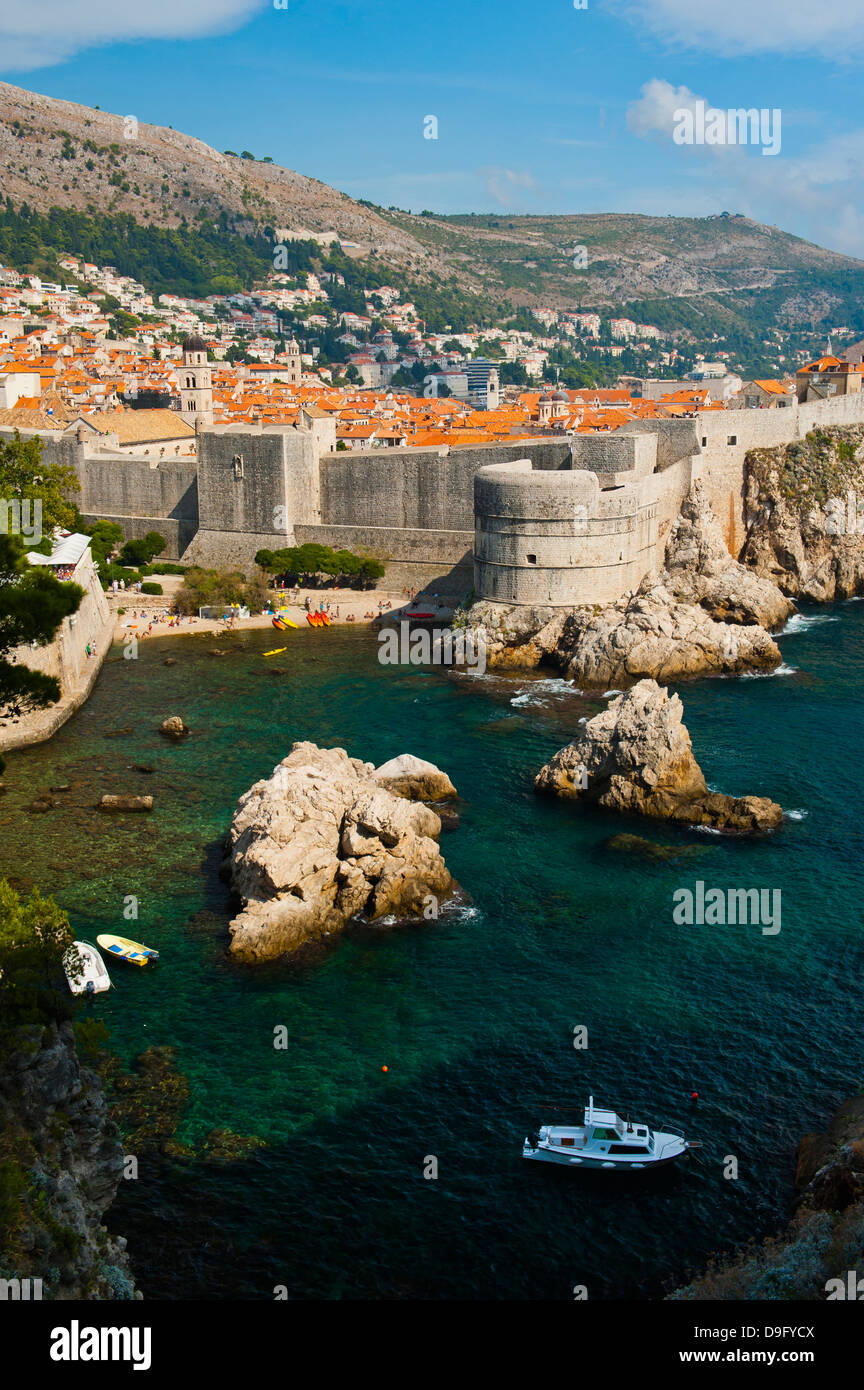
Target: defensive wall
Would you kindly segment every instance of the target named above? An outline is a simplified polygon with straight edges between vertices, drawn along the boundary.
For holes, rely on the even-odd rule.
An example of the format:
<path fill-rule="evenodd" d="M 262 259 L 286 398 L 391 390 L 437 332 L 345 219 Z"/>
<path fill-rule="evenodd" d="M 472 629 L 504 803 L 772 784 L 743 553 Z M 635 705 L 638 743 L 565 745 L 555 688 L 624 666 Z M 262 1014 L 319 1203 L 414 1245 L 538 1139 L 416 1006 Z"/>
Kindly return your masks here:
<path fill-rule="evenodd" d="M 471 590 L 472 551 L 476 553 L 475 589 L 489 597 L 517 593 L 519 602 L 604 602 L 633 587 L 662 560 L 667 532 L 693 479 L 701 478 L 732 554 L 738 554 L 744 539 L 743 496 L 744 460 L 749 449 L 786 444 L 817 427 L 864 423 L 864 394 L 772 409 L 707 410 L 694 418 L 635 422 L 608 433 L 550 436 L 490 445 L 336 452 L 333 420 L 304 415 L 299 426 L 217 426 L 199 431 L 196 459 L 155 460 L 120 452 L 111 436 L 95 445 L 80 431 L 39 431 L 47 458 L 73 465 L 83 488 L 77 502 L 86 521 L 105 518 L 119 522 L 128 538 L 156 529 L 167 538 L 165 557 L 203 564 L 251 566 L 257 550 L 315 541 L 381 557 L 399 584 L 433 585 L 450 592 Z"/>

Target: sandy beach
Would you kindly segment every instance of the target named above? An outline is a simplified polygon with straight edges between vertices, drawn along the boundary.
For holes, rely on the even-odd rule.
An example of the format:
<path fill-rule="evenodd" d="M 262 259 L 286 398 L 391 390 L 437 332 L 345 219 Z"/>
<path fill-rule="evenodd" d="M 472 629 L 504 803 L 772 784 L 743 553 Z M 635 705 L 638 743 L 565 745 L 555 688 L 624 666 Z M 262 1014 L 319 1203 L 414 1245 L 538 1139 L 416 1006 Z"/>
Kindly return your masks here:
<path fill-rule="evenodd" d="M 140 641 L 150 637 L 196 633 L 221 633 L 273 627 L 271 615 L 266 613 L 228 620 L 172 615 L 173 598 L 183 582 L 181 576 L 166 575 L 158 578 L 164 589 L 163 595 L 138 594 L 133 590 L 116 593 L 109 591 L 106 596 L 115 618 L 114 640 L 124 640 L 133 635 Z M 430 603 L 423 599 L 410 600 L 406 592 L 380 589 L 365 591 L 342 589 L 307 589 L 273 594 L 273 605 L 299 627 L 306 627 L 306 598 L 313 610 L 323 604 L 333 624 L 369 624 L 381 616 L 391 616 L 400 609 L 408 619 L 413 610 L 427 614 L 432 612 L 441 623 L 448 623 L 453 611 L 450 605 Z"/>

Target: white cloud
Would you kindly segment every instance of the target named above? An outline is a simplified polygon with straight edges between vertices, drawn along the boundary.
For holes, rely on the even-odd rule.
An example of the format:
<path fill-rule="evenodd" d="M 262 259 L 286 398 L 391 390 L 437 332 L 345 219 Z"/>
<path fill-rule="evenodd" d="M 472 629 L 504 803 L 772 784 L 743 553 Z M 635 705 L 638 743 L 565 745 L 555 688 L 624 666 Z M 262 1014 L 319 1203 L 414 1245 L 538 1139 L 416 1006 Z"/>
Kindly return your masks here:
<path fill-rule="evenodd" d="M 708 183 L 715 204 L 777 226 L 793 225 L 815 242 L 864 259 L 864 129 L 856 129 L 825 140 L 797 157 L 754 158 L 754 149 L 735 144 L 678 146 L 673 143 L 674 111 L 713 104 L 684 86 L 674 87 L 664 80 L 654 79 L 642 86 L 640 97 L 627 108 L 628 129 L 641 138 L 659 137 L 668 141 L 670 156 L 682 162 L 683 173 Z"/>
<path fill-rule="evenodd" d="M 606 6 L 639 21 L 662 39 L 687 48 L 705 50 L 726 56 L 761 53 L 816 54 L 841 62 L 851 53 L 864 51 L 864 6 L 860 0 L 837 0 L 825 9 L 813 0 L 738 0 L 605 0 Z"/>
<path fill-rule="evenodd" d="M 523 189 L 532 190 L 536 189 L 537 185 L 530 171 L 515 171 L 507 168 L 489 167 L 478 171 L 484 179 L 487 192 L 503 207 L 512 206 L 514 194 Z"/>
<path fill-rule="evenodd" d="M 65 61 L 87 47 L 131 40 L 154 39 L 186 39 L 236 28 L 268 4 L 270 0 L 138 0 L 37 0 L 0 0 L 0 70 L 7 72 L 31 70 Z"/>

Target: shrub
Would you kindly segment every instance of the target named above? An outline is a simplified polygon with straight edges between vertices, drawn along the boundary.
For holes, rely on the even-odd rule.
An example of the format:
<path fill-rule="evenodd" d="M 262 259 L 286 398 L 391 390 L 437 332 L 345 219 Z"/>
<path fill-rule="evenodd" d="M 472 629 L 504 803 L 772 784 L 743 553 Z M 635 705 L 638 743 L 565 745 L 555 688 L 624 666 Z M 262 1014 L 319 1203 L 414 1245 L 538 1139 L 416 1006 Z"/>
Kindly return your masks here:
<path fill-rule="evenodd" d="M 141 592 L 145 594 L 158 595 L 163 595 L 163 587 L 161 584 L 153 582 L 144 582 L 142 585 Z"/>

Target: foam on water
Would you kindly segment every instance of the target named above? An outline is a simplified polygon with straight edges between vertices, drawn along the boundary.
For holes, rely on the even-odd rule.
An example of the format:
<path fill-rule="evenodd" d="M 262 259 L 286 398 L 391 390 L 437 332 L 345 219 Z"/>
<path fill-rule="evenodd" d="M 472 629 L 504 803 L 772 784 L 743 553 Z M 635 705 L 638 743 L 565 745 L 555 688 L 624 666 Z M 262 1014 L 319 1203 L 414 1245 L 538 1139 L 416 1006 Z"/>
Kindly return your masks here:
<path fill-rule="evenodd" d="M 779 635 L 784 636 L 793 635 L 808 631 L 815 626 L 838 621 L 836 616 L 828 614 L 806 614 L 797 613 L 792 615 Z"/>
<path fill-rule="evenodd" d="M 754 679 L 766 679 L 778 676 L 791 676 L 799 673 L 800 669 L 790 665 L 783 661 L 777 668 L 771 671 L 747 672 L 740 674 L 738 678 L 743 680 Z"/>

